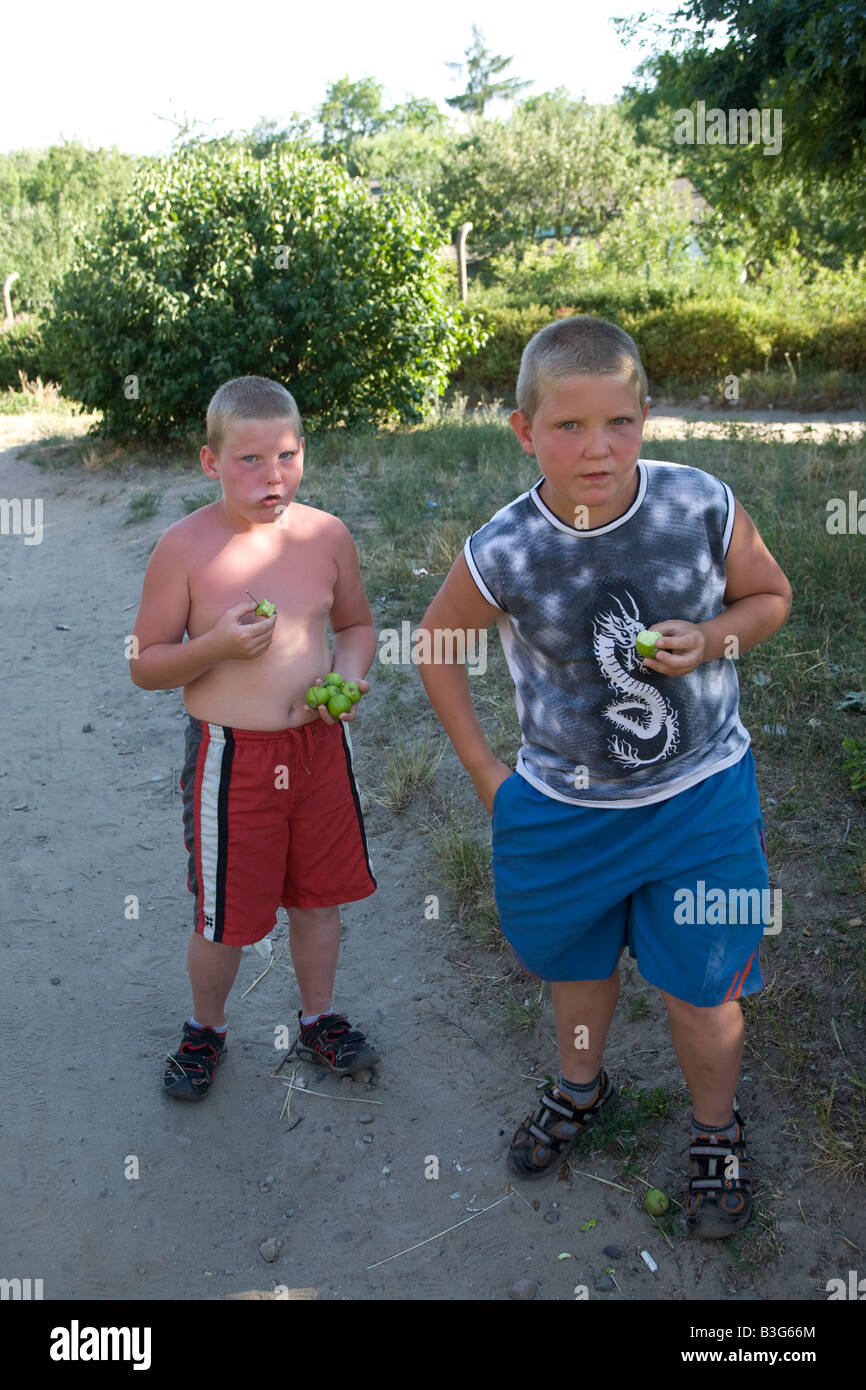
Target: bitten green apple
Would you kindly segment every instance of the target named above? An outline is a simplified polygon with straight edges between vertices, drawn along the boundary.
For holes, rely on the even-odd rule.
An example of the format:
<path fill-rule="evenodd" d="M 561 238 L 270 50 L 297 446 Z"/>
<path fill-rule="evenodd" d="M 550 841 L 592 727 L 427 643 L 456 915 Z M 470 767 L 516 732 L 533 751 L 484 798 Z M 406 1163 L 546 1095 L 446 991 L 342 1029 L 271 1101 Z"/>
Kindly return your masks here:
<path fill-rule="evenodd" d="M 654 658 L 656 654 L 656 648 L 658 641 L 662 639 L 663 634 L 655 630 L 643 630 L 636 635 L 635 642 L 635 648 L 638 654 L 642 657 Z"/>
<path fill-rule="evenodd" d="M 276 606 L 266 599 L 257 601 L 247 588 L 245 591 L 248 595 L 257 605 L 255 611 L 255 616 L 269 618 L 275 614 L 276 610 Z"/>

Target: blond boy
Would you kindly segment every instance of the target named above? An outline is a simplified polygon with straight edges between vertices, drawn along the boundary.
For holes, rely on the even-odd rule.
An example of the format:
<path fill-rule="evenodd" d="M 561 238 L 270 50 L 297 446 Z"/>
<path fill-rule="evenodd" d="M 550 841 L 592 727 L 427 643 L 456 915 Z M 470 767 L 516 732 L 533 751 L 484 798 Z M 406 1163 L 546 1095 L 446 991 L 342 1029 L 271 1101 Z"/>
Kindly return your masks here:
<path fill-rule="evenodd" d="M 165 1065 L 162 1088 L 171 1097 L 196 1101 L 206 1096 L 226 1048 L 225 1006 L 244 947 L 271 932 L 279 904 L 289 911 L 291 954 L 301 996 L 297 1051 L 343 1076 L 379 1061 L 373 1047 L 331 1007 L 341 928 L 339 904 L 362 899 L 375 891 L 345 724 L 354 719 L 357 705 L 334 721 L 321 704 L 315 711 L 306 704 L 305 691 L 332 669 L 367 690 L 364 679 L 376 650 L 375 633 L 352 538 L 340 519 L 294 500 L 303 473 L 304 441 L 301 418 L 292 395 L 277 382 L 250 375 L 222 385 L 209 403 L 202 469 L 222 487 L 222 498 L 177 522 L 163 534 L 148 563 L 135 627 L 139 656 L 130 663 L 133 682 L 144 690 L 182 687 L 187 716 L 183 819 L 195 916 L 187 957 L 194 1013 L 184 1025 L 182 1043 Z M 273 616 L 258 619 L 248 593 L 277 607 Z M 326 635 L 329 621 L 334 635 L 333 665 Z"/>
<path fill-rule="evenodd" d="M 601 1062 L 619 990 L 618 959 L 626 944 L 666 1004 L 674 1047 L 694 1109 L 687 1219 L 689 1231 L 714 1239 L 741 1229 L 750 1216 L 751 1196 L 742 1120 L 734 1106 L 745 1032 L 739 998 L 762 987 L 758 954 L 766 920 L 731 921 L 704 910 L 706 902 L 764 903 L 768 882 L 761 813 L 748 734 L 739 718 L 735 657 L 780 628 L 790 612 L 791 588 L 745 510 L 725 484 L 701 470 L 639 459 L 648 383 L 631 337 L 603 320 L 582 316 L 557 321 L 537 334 L 524 350 L 511 425 L 525 453 L 536 456 L 543 478 L 471 536 L 423 619 L 424 629 L 472 632 L 496 621 L 517 692 L 522 741 L 516 772 L 495 758 L 475 717 L 464 667 L 445 662 L 420 668 L 429 697 L 493 822 L 493 871 L 501 927 L 526 970 L 551 982 L 561 1075 L 514 1134 L 507 1161 L 512 1175 L 533 1179 L 555 1172 L 573 1142 L 615 1094 Z M 633 644 L 641 628 L 663 633 L 655 655 L 642 661 Z"/>

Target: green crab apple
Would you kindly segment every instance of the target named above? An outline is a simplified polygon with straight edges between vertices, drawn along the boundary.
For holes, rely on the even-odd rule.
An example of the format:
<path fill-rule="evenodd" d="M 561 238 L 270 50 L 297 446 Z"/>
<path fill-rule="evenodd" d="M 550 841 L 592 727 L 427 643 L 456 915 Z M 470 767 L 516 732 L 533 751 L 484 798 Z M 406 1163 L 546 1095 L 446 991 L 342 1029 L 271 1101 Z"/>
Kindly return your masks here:
<path fill-rule="evenodd" d="M 312 686 L 306 693 L 305 699 L 307 704 L 314 709 L 322 704 L 326 704 L 331 697 L 332 693 L 332 689 L 324 686 Z"/>
<path fill-rule="evenodd" d="M 350 712 L 352 708 L 352 702 L 341 690 L 335 690 L 331 695 L 327 703 L 327 709 L 332 718 L 337 719 L 339 715 Z"/>
<path fill-rule="evenodd" d="M 325 678 L 324 684 L 335 688 L 339 690 L 344 686 L 344 679 L 339 673 L 331 672 Z"/>
<path fill-rule="evenodd" d="M 269 600 L 265 599 L 257 601 L 247 588 L 245 591 L 256 605 L 255 616 L 269 618 L 275 614 L 277 608 Z"/>
<path fill-rule="evenodd" d="M 353 681 L 345 681 L 342 687 L 341 693 L 350 700 L 353 705 L 357 703 L 362 697 L 362 693 L 357 683 Z"/>
<path fill-rule="evenodd" d="M 636 635 L 635 642 L 635 648 L 639 656 L 643 657 L 654 658 L 656 654 L 656 648 L 658 641 L 662 639 L 663 634 L 655 630 L 642 630 Z"/>
<path fill-rule="evenodd" d="M 654 1217 L 662 1216 L 668 1212 L 670 1204 L 668 1196 L 661 1189 L 649 1189 L 645 1195 L 644 1202 L 647 1211 Z"/>

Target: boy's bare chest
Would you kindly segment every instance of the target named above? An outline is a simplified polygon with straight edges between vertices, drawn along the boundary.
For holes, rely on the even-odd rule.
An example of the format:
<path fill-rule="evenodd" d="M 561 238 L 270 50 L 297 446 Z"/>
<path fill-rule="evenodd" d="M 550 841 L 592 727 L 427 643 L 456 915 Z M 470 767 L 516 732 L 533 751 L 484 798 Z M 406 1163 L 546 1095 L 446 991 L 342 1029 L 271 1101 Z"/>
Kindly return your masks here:
<path fill-rule="evenodd" d="M 190 610 L 188 626 L 190 638 L 209 630 L 226 610 L 249 600 L 247 590 L 258 600 L 267 599 L 276 606 L 284 632 L 290 623 L 304 625 L 325 621 L 332 605 L 337 572 L 333 556 L 328 549 L 312 539 L 237 534 L 209 546 L 196 556 L 189 570 Z M 244 621 L 256 621 L 252 614 Z"/>

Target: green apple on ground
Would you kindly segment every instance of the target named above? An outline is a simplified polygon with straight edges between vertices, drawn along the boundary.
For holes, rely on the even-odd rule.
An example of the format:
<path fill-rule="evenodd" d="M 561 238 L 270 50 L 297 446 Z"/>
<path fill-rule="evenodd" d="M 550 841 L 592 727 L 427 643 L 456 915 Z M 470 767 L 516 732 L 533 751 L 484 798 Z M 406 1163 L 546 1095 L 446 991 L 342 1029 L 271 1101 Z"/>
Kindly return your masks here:
<path fill-rule="evenodd" d="M 635 648 L 638 654 L 642 657 L 654 658 L 656 654 L 656 648 L 658 641 L 662 639 L 663 634 L 655 630 L 642 630 L 636 635 L 635 642 Z"/>
<path fill-rule="evenodd" d="M 670 1204 L 669 1199 L 665 1193 L 659 1189 L 649 1189 L 645 1195 L 644 1202 L 647 1211 L 654 1217 L 662 1216 L 668 1212 Z"/>

